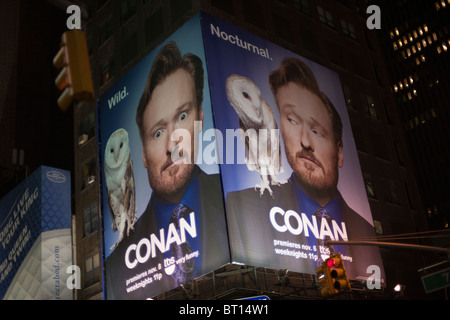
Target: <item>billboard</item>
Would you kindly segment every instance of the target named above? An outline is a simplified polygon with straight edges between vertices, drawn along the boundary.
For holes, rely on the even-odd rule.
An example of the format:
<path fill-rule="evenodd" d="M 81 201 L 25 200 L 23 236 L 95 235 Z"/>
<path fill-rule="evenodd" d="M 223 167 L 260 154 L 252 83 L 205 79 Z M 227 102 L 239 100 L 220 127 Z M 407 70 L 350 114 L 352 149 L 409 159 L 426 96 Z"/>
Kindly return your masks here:
<path fill-rule="evenodd" d="M 72 263 L 71 218 L 71 190 L 70 175 L 68 171 L 42 166 L 34 172 L 5 196 L 0 203 L 0 298 L 5 300 L 12 299 L 32 299 L 43 300 L 64 299 L 69 300 L 73 298 L 72 290 L 68 289 L 66 285 L 68 276 L 66 270 Z"/>
<path fill-rule="evenodd" d="M 218 164 L 209 164 L 213 161 L 195 161 L 195 154 L 201 154 L 207 146 L 191 137 L 201 137 L 202 133 L 213 127 L 207 72 L 199 16 L 188 22 L 143 59 L 100 98 L 99 111 L 101 153 L 102 198 L 106 291 L 106 299 L 145 299 L 160 294 L 228 263 L 230 259 L 226 228 L 223 197 Z M 179 153 L 188 156 L 192 161 L 175 160 L 171 155 L 172 149 L 179 137 L 171 138 L 173 133 L 189 133 L 183 139 Z M 140 114 L 141 130 L 135 119 Z M 189 75 L 195 72 L 195 80 Z"/>
<path fill-rule="evenodd" d="M 101 96 L 98 104 L 106 293 L 107 299 L 146 299 L 167 291 L 229 263 L 238 263 L 314 274 L 317 265 L 335 251 L 342 253 L 350 278 L 367 277 L 368 266 L 382 264 L 378 247 L 326 246 L 325 240 L 348 240 L 374 237 L 373 222 L 339 78 L 335 72 L 209 15 L 200 12 L 144 58 Z"/>
<path fill-rule="evenodd" d="M 338 74 L 320 65 L 204 13 L 202 23 L 215 127 L 223 135 L 218 147 L 221 151 L 220 165 L 226 209 L 232 262 L 314 274 L 317 266 L 331 254 L 341 252 L 350 278 L 367 277 L 367 266 L 378 265 L 382 270 L 382 261 L 378 248 L 337 245 L 325 245 L 324 240 L 366 239 L 375 237 L 372 218 L 340 81 Z"/>

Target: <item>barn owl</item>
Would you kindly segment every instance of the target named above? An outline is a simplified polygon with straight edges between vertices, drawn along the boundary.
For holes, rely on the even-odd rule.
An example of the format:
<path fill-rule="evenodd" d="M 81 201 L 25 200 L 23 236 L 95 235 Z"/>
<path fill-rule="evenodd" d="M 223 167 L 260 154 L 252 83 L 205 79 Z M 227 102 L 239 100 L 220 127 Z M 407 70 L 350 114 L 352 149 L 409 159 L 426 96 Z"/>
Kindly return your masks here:
<path fill-rule="evenodd" d="M 108 201 L 112 220 L 112 229 L 119 232 L 119 237 L 116 243 L 110 248 L 111 250 L 117 246 L 124 237 L 125 229 L 128 236 L 133 227 L 136 220 L 135 185 L 132 159 L 130 153 L 128 134 L 127 131 L 121 128 L 112 133 L 107 142 L 105 151 L 104 166 Z"/>
<path fill-rule="evenodd" d="M 234 74 L 228 77 L 226 81 L 226 92 L 230 103 L 238 115 L 242 138 L 244 141 L 246 152 L 245 162 L 249 170 L 254 171 L 258 171 L 261 177 L 261 183 L 255 185 L 255 189 L 260 188 L 260 196 L 267 189 L 271 196 L 273 193 L 270 185 L 279 185 L 285 182 L 278 180 L 277 175 L 283 172 L 281 164 L 281 150 L 278 127 L 273 110 L 262 97 L 260 90 L 253 81 L 245 77 Z"/>

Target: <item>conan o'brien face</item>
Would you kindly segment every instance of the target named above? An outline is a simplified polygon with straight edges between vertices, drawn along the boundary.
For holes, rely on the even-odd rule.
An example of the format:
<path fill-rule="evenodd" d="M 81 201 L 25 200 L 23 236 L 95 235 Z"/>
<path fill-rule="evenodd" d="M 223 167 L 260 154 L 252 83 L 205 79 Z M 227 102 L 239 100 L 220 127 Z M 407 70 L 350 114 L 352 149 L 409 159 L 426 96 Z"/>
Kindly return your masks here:
<path fill-rule="evenodd" d="M 277 96 L 277 101 L 280 111 L 282 136 L 284 141 L 287 159 L 300 185 L 316 192 L 332 191 L 336 189 L 338 178 L 338 167 L 342 167 L 343 161 L 342 143 L 336 141 L 332 126 L 331 114 L 320 98 L 309 90 L 293 82 L 289 82 L 278 89 Z"/>
<path fill-rule="evenodd" d="M 147 170 L 150 185 L 157 194 L 169 201 L 175 201 L 184 191 L 194 168 L 194 121 L 204 120 L 202 109 L 198 107 L 195 94 L 194 82 L 190 74 L 183 69 L 178 69 L 169 75 L 155 87 L 143 115 L 143 125 L 144 133 L 142 158 L 144 166 Z M 186 152 L 190 153 L 189 163 L 185 163 L 181 160 L 173 162 L 171 155 L 176 145 L 179 151 L 184 157 Z M 189 131 L 190 139 L 181 138 L 176 141 L 172 141 L 171 136 L 175 129 L 183 129 Z"/>

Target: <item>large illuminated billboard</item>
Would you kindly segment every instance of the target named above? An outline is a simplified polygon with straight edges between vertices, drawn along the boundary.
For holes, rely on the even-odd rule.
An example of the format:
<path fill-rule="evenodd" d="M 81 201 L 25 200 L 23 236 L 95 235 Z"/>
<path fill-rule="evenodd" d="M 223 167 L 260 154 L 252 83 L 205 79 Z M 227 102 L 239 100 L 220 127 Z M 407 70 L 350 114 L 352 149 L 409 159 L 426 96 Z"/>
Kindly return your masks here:
<path fill-rule="evenodd" d="M 71 191 L 70 172 L 63 170 L 42 166 L 34 172 L 5 196 L 0 203 L 0 299 L 22 300 L 26 299 L 45 300 L 62 299 L 69 300 L 73 298 L 72 290 L 67 287 L 68 275 L 66 271 L 72 264 L 71 217 Z"/>
<path fill-rule="evenodd" d="M 320 65 L 204 13 L 200 13 L 190 20 L 139 62 L 99 98 L 100 163 L 106 292 L 106 299 L 149 299 L 229 263 L 237 263 L 314 274 L 317 265 L 334 252 L 342 254 L 350 278 L 368 277 L 368 266 L 376 265 L 383 269 L 378 247 L 327 245 L 326 240 L 345 240 L 375 237 L 372 218 L 340 81 L 336 73 Z"/>
<path fill-rule="evenodd" d="M 207 72 L 199 17 L 188 22 L 141 61 L 101 97 L 99 108 L 101 151 L 104 247 L 107 299 L 146 299 L 165 292 L 228 263 L 230 259 L 226 229 L 224 205 L 218 165 L 207 161 L 201 162 L 204 146 L 194 138 L 213 127 Z M 187 133 L 179 145 L 179 153 L 191 157 L 191 164 L 181 163 L 172 157 L 173 143 L 171 137 L 173 132 L 182 134 Z"/>
<path fill-rule="evenodd" d="M 223 135 L 223 151 L 220 165 L 226 208 L 232 262 L 314 274 L 317 266 L 331 254 L 341 252 L 350 278 L 368 277 L 367 266 L 378 265 L 382 271 L 382 261 L 378 248 L 341 245 L 326 245 L 325 240 L 345 241 L 349 239 L 375 238 L 372 218 L 340 81 L 338 74 L 320 65 L 211 16 L 203 15 L 202 20 L 208 71 L 212 101 L 215 126 Z"/>

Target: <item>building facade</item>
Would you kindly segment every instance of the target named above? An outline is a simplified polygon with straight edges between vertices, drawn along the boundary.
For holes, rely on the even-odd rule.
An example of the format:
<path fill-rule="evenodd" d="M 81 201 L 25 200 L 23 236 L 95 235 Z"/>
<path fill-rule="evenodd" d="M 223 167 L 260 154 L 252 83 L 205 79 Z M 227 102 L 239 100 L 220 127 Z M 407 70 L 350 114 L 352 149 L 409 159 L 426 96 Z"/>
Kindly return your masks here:
<path fill-rule="evenodd" d="M 425 212 L 414 173 L 414 166 L 407 147 L 403 119 L 396 108 L 396 97 L 392 91 L 392 83 L 376 30 L 368 30 L 366 25 L 368 4 L 364 1 L 284 0 L 275 1 L 237 0 L 228 1 L 212 0 L 173 0 L 169 1 L 135 0 L 98 0 L 83 2 L 85 15 L 82 28 L 86 30 L 94 84 L 98 97 L 143 57 L 199 11 L 204 11 L 320 64 L 338 73 L 341 81 L 354 136 L 377 235 L 383 237 L 391 235 L 420 232 L 426 230 Z M 78 299 L 102 299 L 103 282 L 98 173 L 98 154 L 95 103 L 80 103 L 74 107 L 75 189 L 74 239 L 76 262 L 82 269 L 81 288 L 75 292 Z M 157 299 L 217 298 L 238 298 L 264 292 L 272 292 L 272 298 L 320 298 L 314 276 L 248 266 L 229 265 L 194 281 L 190 287 L 179 288 L 161 295 Z M 408 283 L 407 295 L 414 298 L 424 296 L 417 270 L 435 258 L 416 251 L 381 248 L 387 279 L 384 292 L 370 293 L 364 287 L 364 278 L 359 286 L 358 297 L 374 296 L 393 297 L 391 290 L 396 283 Z M 405 266 L 405 261 L 411 261 L 411 265 Z"/>
<path fill-rule="evenodd" d="M 396 99 L 409 148 L 414 160 L 414 165 L 421 195 L 430 228 L 434 230 L 448 229 L 449 221 L 450 204 L 448 198 L 449 191 L 448 181 L 450 170 L 448 165 L 450 132 L 447 124 L 449 120 L 449 85 L 448 76 L 450 69 L 449 55 L 450 47 L 450 3 L 446 1 L 415 2 L 407 1 L 387 1 L 382 4 L 385 15 L 382 41 L 391 80 L 391 89 Z"/>

